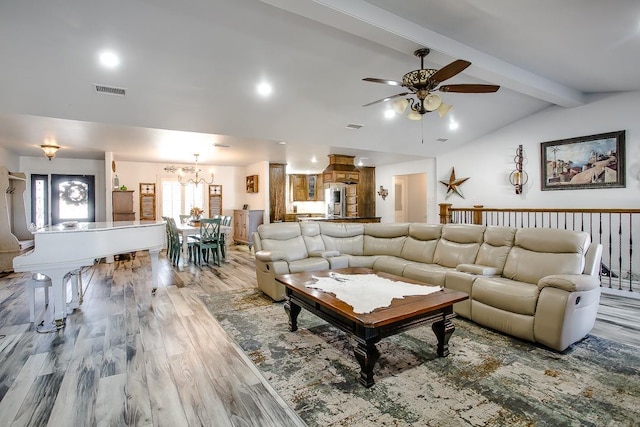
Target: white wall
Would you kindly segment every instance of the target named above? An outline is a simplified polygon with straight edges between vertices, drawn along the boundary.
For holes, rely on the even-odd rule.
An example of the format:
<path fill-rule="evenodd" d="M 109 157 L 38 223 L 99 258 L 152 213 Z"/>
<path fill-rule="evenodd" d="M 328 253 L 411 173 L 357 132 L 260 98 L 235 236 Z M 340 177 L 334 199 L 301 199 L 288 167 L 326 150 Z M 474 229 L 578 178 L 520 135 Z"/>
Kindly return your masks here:
<path fill-rule="evenodd" d="M 381 222 L 394 222 L 395 215 L 394 210 L 394 197 L 393 176 L 411 174 L 426 173 L 427 180 L 426 201 L 426 207 L 427 217 L 426 222 L 431 223 L 439 223 L 437 200 L 436 199 L 436 159 L 424 159 L 416 161 L 389 165 L 378 166 L 375 173 L 376 177 L 375 191 L 376 191 L 376 216 L 381 216 Z M 389 190 L 389 195 L 384 201 L 377 193 L 380 185 Z M 423 197 L 420 203 L 425 203 Z"/>
<path fill-rule="evenodd" d="M 25 200 L 31 200 L 30 179 L 30 174 L 57 174 L 80 175 L 95 175 L 95 210 L 96 222 L 105 221 L 105 172 L 103 160 L 92 160 L 60 158 L 56 157 L 51 161 L 44 157 L 20 157 L 20 163 L 19 170 L 27 174 L 27 188 L 25 194 Z M 27 201 L 27 217 L 31 219 L 31 206 Z"/>
<path fill-rule="evenodd" d="M 445 186 L 437 184 L 437 203 L 453 203 L 453 207 L 470 207 L 478 203 L 486 207 L 595 208 L 638 208 L 640 203 L 640 184 L 639 180 L 640 164 L 640 91 L 632 92 L 594 95 L 590 97 L 588 104 L 574 108 L 551 107 L 477 140 L 458 150 L 439 157 L 437 161 L 437 180 L 448 181 L 450 171 L 454 166 L 457 178 L 470 177 L 460 188 L 466 199 L 454 195 L 445 200 Z M 609 132 L 626 129 L 626 188 L 541 191 L 541 143 L 549 141 Z M 510 172 L 515 168 L 513 159 L 519 143 L 523 145 L 525 160 L 524 169 L 530 177 L 521 195 L 516 195 L 508 179 Z"/>
<path fill-rule="evenodd" d="M 245 167 L 243 171 L 244 175 L 240 177 L 239 184 L 241 185 L 238 189 L 238 195 L 242 201 L 241 205 L 235 209 L 241 209 L 243 204 L 248 204 L 248 208 L 251 210 L 264 210 L 264 216 L 263 221 L 268 224 L 270 215 L 269 192 L 269 161 L 263 161 Z M 246 193 L 246 176 L 250 176 L 253 175 L 258 175 L 258 193 Z"/>
<path fill-rule="evenodd" d="M 5 166 L 9 171 L 14 172 L 21 172 L 20 167 L 20 163 L 19 156 L 9 152 L 5 148 L 0 147 L 0 165 Z"/>

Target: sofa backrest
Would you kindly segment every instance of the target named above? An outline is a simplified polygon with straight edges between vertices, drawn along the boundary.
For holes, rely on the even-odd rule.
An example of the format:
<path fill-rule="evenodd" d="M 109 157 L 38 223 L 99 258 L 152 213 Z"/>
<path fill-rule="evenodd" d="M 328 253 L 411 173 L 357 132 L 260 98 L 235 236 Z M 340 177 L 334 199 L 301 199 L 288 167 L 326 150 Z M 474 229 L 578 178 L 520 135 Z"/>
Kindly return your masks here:
<path fill-rule="evenodd" d="M 319 222 L 321 236 L 326 250 L 335 250 L 342 254 L 357 255 L 363 255 L 364 239 L 364 223 L 345 223 L 323 222 Z"/>
<path fill-rule="evenodd" d="M 525 228 L 516 230 L 513 248 L 509 251 L 503 271 L 503 276 L 515 280 L 530 283 L 536 283 L 544 276 L 555 274 L 582 274 L 585 263 L 585 255 L 590 243 L 590 237 L 588 233 L 568 230 L 545 228 Z"/>
<path fill-rule="evenodd" d="M 434 254 L 433 262 L 445 267 L 455 268 L 459 264 L 472 264 L 476 259 L 480 246 L 483 241 L 484 232 L 486 227 L 481 225 L 463 224 L 446 224 L 442 226 L 442 235 L 436 246 Z"/>
<path fill-rule="evenodd" d="M 308 253 L 321 252 L 325 250 L 324 242 L 320 233 L 320 224 L 316 221 L 303 221 L 299 223 L 300 225 L 301 233 L 307 249 Z"/>
<path fill-rule="evenodd" d="M 388 255 L 401 257 L 402 248 L 407 238 L 409 227 L 409 223 L 366 223 L 364 229 L 364 256 L 381 255 Z"/>
<path fill-rule="evenodd" d="M 295 222 L 283 223 L 263 224 L 259 226 L 257 230 L 260 240 L 260 250 L 283 252 L 287 254 L 289 260 L 292 261 L 307 258 L 308 254 L 305 243 L 301 234 L 301 229 L 299 223 Z"/>
<path fill-rule="evenodd" d="M 494 226 L 487 226 L 483 238 L 483 242 L 479 249 L 475 264 L 492 267 L 496 268 L 496 274 L 500 275 L 502 272 L 507 259 L 508 254 L 513 246 L 515 237 L 515 229 L 510 227 Z"/>
<path fill-rule="evenodd" d="M 441 236 L 442 230 L 442 225 L 438 224 L 414 223 L 409 224 L 409 234 L 402 249 L 401 257 L 408 260 L 425 263 L 433 263 L 433 259 L 437 243 Z"/>

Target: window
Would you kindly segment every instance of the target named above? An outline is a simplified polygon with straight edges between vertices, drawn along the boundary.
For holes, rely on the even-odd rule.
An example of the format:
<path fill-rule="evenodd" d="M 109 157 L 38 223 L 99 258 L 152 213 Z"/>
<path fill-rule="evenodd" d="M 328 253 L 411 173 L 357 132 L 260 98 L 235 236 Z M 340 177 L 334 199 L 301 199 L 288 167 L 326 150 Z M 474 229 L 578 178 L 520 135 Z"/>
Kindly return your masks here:
<path fill-rule="evenodd" d="M 49 223 L 49 208 L 48 204 L 49 198 L 49 194 L 48 175 L 41 175 L 31 174 L 31 222 L 40 228 Z"/>
<path fill-rule="evenodd" d="M 161 216 L 174 217 L 177 221 L 180 214 L 189 214 L 191 208 L 196 207 L 204 209 L 204 191 L 205 185 L 191 185 L 183 186 L 175 179 L 163 179 L 161 182 L 161 191 L 162 205 Z"/>

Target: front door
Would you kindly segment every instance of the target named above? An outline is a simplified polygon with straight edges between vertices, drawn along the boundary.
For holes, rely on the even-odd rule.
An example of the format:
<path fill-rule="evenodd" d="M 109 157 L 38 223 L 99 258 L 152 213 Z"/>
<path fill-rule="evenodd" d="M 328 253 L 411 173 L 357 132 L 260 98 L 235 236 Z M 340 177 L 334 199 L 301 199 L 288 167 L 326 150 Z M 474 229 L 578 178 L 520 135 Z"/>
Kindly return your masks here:
<path fill-rule="evenodd" d="M 64 221 L 74 220 L 82 222 L 95 222 L 95 177 L 91 175 L 59 175 L 53 174 L 51 177 L 51 225 L 59 224 Z"/>

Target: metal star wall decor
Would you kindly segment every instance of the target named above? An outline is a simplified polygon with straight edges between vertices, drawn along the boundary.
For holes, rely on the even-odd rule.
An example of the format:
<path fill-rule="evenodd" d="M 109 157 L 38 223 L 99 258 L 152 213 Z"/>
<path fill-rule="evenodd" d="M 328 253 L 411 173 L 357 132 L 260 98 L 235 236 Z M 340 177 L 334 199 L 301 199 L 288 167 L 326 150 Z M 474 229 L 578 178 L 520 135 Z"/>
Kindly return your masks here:
<path fill-rule="evenodd" d="M 456 169 L 452 168 L 451 174 L 448 182 L 444 181 L 439 182 L 447 187 L 447 191 L 445 199 L 448 199 L 449 196 L 454 193 L 457 194 L 464 199 L 463 195 L 458 187 L 467 180 L 469 179 L 469 177 L 458 179 L 457 180 L 455 174 L 455 170 Z"/>

